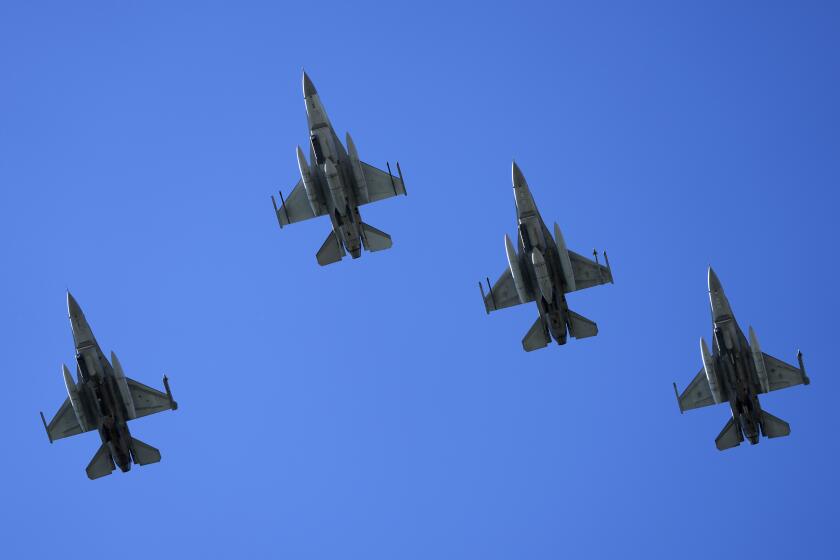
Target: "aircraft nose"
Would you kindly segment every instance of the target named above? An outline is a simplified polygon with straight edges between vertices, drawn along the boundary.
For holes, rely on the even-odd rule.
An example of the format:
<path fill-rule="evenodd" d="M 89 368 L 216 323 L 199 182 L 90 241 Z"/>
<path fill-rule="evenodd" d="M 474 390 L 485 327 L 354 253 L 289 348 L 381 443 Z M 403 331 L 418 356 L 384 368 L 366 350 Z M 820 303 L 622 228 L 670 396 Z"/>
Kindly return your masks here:
<path fill-rule="evenodd" d="M 528 187 L 523 174 L 515 161 L 513 161 L 512 166 L 512 182 L 514 188 L 518 188 L 523 186 Z"/>
<path fill-rule="evenodd" d="M 304 97 L 309 97 L 318 93 L 313 83 L 305 71 L 304 70 L 302 79 L 303 81 L 303 89 Z"/>
<path fill-rule="evenodd" d="M 709 292 L 722 292 L 722 286 L 718 277 L 711 266 L 709 266 L 708 271 L 708 286 Z"/>
<path fill-rule="evenodd" d="M 77 316 L 81 314 L 81 309 L 76 300 L 68 290 L 67 295 L 67 303 L 68 313 L 70 317 Z"/>

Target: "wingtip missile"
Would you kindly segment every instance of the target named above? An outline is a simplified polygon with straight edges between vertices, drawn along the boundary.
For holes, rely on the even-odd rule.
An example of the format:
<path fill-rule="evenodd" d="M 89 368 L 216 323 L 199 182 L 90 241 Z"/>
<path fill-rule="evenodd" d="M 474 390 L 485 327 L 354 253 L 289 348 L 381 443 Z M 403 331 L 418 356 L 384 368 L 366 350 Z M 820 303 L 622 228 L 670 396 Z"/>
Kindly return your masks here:
<path fill-rule="evenodd" d="M 804 364 L 803 354 L 800 349 L 797 352 L 797 358 L 800 370 L 802 375 L 803 381 L 803 385 L 810 385 L 810 380 L 807 375 Z"/>
<path fill-rule="evenodd" d="M 681 404 L 679 392 L 677 388 L 677 386 L 675 382 L 673 384 L 673 388 L 680 412 L 683 415 L 684 411 Z"/>
<path fill-rule="evenodd" d="M 40 412 L 40 416 L 42 420 L 43 425 L 48 437 L 50 443 L 52 444 L 53 440 L 50 434 L 46 420 L 44 415 L 43 412 Z"/>
<path fill-rule="evenodd" d="M 614 284 L 614 278 L 612 272 L 611 267 L 608 256 L 606 249 L 605 251 L 604 249 L 603 254 L 605 262 L 605 265 L 609 274 L 609 280 L 611 284 Z"/>
<path fill-rule="evenodd" d="M 168 376 L 164 375 L 163 378 L 163 382 L 168 400 L 170 405 L 170 409 L 174 411 L 178 409 L 178 403 L 174 400 L 169 384 Z"/>

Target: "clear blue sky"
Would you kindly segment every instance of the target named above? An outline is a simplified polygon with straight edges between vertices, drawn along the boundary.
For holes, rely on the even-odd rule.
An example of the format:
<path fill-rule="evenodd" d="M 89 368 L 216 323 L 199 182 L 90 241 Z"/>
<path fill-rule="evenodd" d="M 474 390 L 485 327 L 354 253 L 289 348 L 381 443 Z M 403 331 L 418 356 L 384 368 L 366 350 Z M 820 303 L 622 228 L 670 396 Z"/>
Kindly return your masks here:
<path fill-rule="evenodd" d="M 0 249 L 3 268 L 3 460 L 0 464 L 0 538 L 7 558 L 172 557 L 322 559 L 516 559 L 678 557 L 835 558 L 838 511 L 837 220 L 840 167 L 840 10 L 834 2 L 661 2 L 638 2 L 380 5 L 298 2 L 6 2 L 0 6 Z M 364 161 L 401 161 L 410 195 L 363 208 L 364 220 L 394 236 L 394 249 L 320 269 L 313 256 L 330 229 L 325 218 L 279 230 L 268 195 L 298 181 L 294 147 L 308 140 L 299 74 L 308 70 L 340 135 L 350 129 Z M 519 162 L 547 222 L 558 221 L 574 251 L 608 248 L 617 284 L 570 295 L 570 307 L 599 323 L 600 336 L 525 355 L 519 344 L 537 312 L 531 305 L 485 316 L 476 281 L 504 270 L 503 234 L 515 231 L 509 163 Z M 166 372 L 182 408 L 132 423 L 133 435 L 161 449 L 163 462 L 91 482 L 83 471 L 99 444 L 95 433 L 48 444 L 37 411 L 53 414 L 65 396 L 59 365 L 74 358 L 64 299 L 67 287 L 78 297 L 105 351 L 116 350 L 128 375 L 157 387 Z M 698 339 L 710 332 L 705 273 L 712 262 L 743 326 L 754 325 L 765 351 L 790 361 L 801 346 L 813 384 L 764 396 L 763 406 L 792 425 L 791 437 L 719 453 L 713 441 L 730 414 L 724 406 L 679 414 L 670 383 L 685 387 L 700 367 Z"/>

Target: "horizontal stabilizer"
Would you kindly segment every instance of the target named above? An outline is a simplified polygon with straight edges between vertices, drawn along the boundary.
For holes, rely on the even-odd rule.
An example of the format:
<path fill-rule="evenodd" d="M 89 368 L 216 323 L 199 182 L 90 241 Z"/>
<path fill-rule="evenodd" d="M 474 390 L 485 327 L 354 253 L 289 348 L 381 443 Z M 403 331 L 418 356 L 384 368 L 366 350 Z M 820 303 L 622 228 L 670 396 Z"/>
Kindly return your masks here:
<path fill-rule="evenodd" d="M 362 223 L 363 237 L 365 248 L 369 251 L 373 252 L 388 249 L 392 247 L 392 239 L 388 234 L 377 229 L 365 223 Z"/>
<path fill-rule="evenodd" d="M 323 266 L 340 261 L 345 254 L 345 251 L 343 247 L 340 243 L 334 231 L 331 231 L 324 243 L 317 253 L 316 257 L 319 264 Z"/>
<path fill-rule="evenodd" d="M 551 340 L 543 321 L 542 317 L 538 317 L 522 341 L 523 349 L 528 352 L 543 348 L 549 344 Z"/>
<path fill-rule="evenodd" d="M 106 444 L 102 444 L 87 467 L 86 472 L 89 479 L 93 480 L 105 476 L 110 475 L 113 471 L 115 467 L 108 447 Z"/>
<path fill-rule="evenodd" d="M 140 465 L 145 465 L 158 462 L 162 459 L 159 450 L 135 438 L 132 438 L 132 455 L 134 463 Z"/>
<path fill-rule="evenodd" d="M 729 420 L 715 441 L 718 450 L 725 450 L 739 445 L 743 441 L 743 437 L 739 428 L 733 417 Z"/>
<path fill-rule="evenodd" d="M 570 310 L 568 311 L 569 329 L 570 333 L 574 338 L 578 339 L 596 336 L 598 333 L 598 328 L 596 323 Z"/>
<path fill-rule="evenodd" d="M 782 437 L 790 435 L 790 427 L 788 423 L 772 415 L 765 411 L 762 411 L 762 430 L 765 436 L 769 438 Z"/>

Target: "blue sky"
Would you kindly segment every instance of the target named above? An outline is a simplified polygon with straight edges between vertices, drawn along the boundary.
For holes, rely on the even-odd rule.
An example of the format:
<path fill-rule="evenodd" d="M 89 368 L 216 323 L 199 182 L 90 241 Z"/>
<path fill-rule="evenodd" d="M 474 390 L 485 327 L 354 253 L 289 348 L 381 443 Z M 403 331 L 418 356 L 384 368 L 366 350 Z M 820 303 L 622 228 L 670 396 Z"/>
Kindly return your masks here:
<path fill-rule="evenodd" d="M 94 550 L 117 551 L 124 558 L 171 557 L 329 559 L 714 557 L 834 558 L 838 502 L 836 319 L 836 220 L 840 171 L 840 9 L 832 2 L 432 3 L 388 7 L 374 3 L 134 2 L 7 2 L 0 5 L 0 282 L 4 299 L 4 460 L 0 465 L 0 528 L 4 553 L 16 558 L 87 558 Z M 375 165 L 400 160 L 410 195 L 363 208 L 364 221 L 393 235 L 394 249 L 320 269 L 313 256 L 330 230 L 325 218 L 279 230 L 268 195 L 298 181 L 294 148 L 308 139 L 299 77 L 308 70 L 340 135 L 350 129 L 363 159 Z M 608 249 L 617 284 L 569 295 L 570 308 L 599 322 L 599 337 L 525 354 L 519 343 L 537 313 L 531 305 L 485 316 L 476 282 L 505 268 L 503 234 L 515 232 L 509 163 L 517 159 L 547 222 L 558 221 L 572 250 Z M 59 365 L 74 358 L 64 297 L 72 289 L 104 349 L 117 351 L 128 376 L 157 387 L 166 372 L 181 409 L 134 422 L 132 434 L 162 450 L 163 462 L 91 482 L 83 472 L 99 443 L 95 433 L 48 444 L 37 411 L 52 415 L 65 397 Z M 714 264 L 742 326 L 754 325 L 764 351 L 791 362 L 802 347 L 813 385 L 766 395 L 762 406 L 792 425 L 792 436 L 719 453 L 713 441 L 730 414 L 724 406 L 679 414 L 670 383 L 685 387 L 701 366 L 697 340 L 710 332 L 705 273 Z"/>

